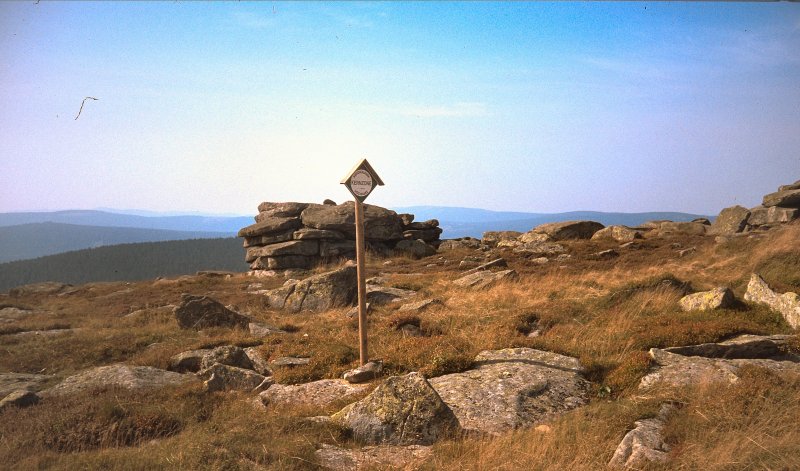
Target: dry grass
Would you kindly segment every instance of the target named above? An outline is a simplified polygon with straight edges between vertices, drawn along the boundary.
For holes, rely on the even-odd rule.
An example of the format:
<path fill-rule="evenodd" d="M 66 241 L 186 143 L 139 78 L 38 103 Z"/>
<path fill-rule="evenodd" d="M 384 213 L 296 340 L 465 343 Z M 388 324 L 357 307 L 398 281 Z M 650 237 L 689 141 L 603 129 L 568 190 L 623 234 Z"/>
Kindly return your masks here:
<path fill-rule="evenodd" d="M 480 350 L 523 346 L 553 351 L 581 358 L 593 387 L 591 403 L 550 423 L 551 431 L 521 430 L 490 439 L 468 438 L 440 443 L 426 469 L 602 469 L 634 420 L 653 414 L 664 397 L 684 405 L 666 426 L 673 449 L 671 469 L 800 469 L 800 434 L 793 425 L 800 421 L 799 380 L 775 378 L 761 371 L 748 372 L 740 383 L 724 390 L 697 388 L 644 398 L 635 388 L 650 366 L 648 348 L 716 341 L 743 333 L 784 333 L 792 331 L 778 315 L 762 307 L 743 304 L 734 309 L 700 313 L 683 313 L 676 304 L 689 284 L 695 291 L 728 284 L 741 299 L 750 273 L 756 270 L 779 291 L 800 289 L 800 225 L 792 225 L 756 238 L 735 238 L 724 244 L 715 244 L 713 238 L 681 237 L 642 240 L 642 249 L 619 249 L 620 257 L 610 261 L 589 260 L 588 254 L 616 246 L 608 242 L 570 242 L 571 261 L 540 266 L 508 250 L 502 254 L 521 275 L 519 282 L 501 283 L 483 292 L 454 288 L 450 282 L 461 275 L 457 262 L 472 251 L 447 252 L 421 261 L 397 256 L 388 264 L 371 254 L 367 263 L 368 276 L 382 276 L 390 286 L 418 290 L 417 299 L 436 297 L 444 305 L 411 315 L 397 312 L 398 305 L 376 306 L 369 317 L 370 358 L 382 358 L 388 375 L 418 370 L 429 377 L 468 369 Z M 171 356 L 185 350 L 230 344 L 256 347 L 267 357 L 310 356 L 310 365 L 275 371 L 277 382 L 294 383 L 337 377 L 357 364 L 357 325 L 341 308 L 322 313 L 290 314 L 269 309 L 261 296 L 247 293 L 246 286 L 258 282 L 263 290 L 281 285 L 282 277 L 261 279 L 239 276 L 231 278 L 191 277 L 135 283 L 93 283 L 62 296 L 0 299 L 5 304 L 34 308 L 43 312 L 1 328 L 0 335 L 0 371 L 55 374 L 53 381 L 89 367 L 121 362 L 165 368 Z M 315 469 L 313 451 L 321 442 L 353 446 L 346 433 L 331 426 L 300 424 L 297 418 L 333 410 L 255 410 L 247 394 L 209 394 L 190 388 L 147 394 L 108 390 L 72 399 L 44 399 L 39 406 L 0 412 L 0 463 L 19 469 Z M 180 330 L 166 305 L 179 303 L 182 293 L 205 294 L 251 315 L 255 320 L 284 328 L 289 333 L 256 340 L 243 330 L 209 329 L 201 332 Z M 69 326 L 74 332 L 48 337 L 12 336 L 13 332 Z M 419 326 L 422 337 L 409 337 L 396 327 L 409 323 Z M 677 245 L 697 248 L 692 255 L 679 257 Z"/>

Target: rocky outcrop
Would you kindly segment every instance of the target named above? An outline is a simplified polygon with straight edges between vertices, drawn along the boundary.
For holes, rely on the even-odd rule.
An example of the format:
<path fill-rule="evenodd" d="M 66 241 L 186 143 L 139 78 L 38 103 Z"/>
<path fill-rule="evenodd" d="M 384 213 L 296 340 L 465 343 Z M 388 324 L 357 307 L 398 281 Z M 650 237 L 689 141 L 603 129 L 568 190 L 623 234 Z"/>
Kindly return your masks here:
<path fill-rule="evenodd" d="M 552 241 L 583 239 L 589 239 L 598 231 L 606 227 L 602 224 L 594 221 L 566 221 L 564 222 L 548 223 L 537 226 L 531 232 L 542 234 L 546 234 Z"/>
<path fill-rule="evenodd" d="M 663 429 L 669 414 L 676 408 L 669 404 L 664 404 L 656 417 L 638 420 L 634 422 L 635 427 L 626 434 L 616 449 L 607 466 L 614 468 L 640 469 L 649 462 L 656 463 L 663 463 L 667 461 L 670 448 L 664 440 Z"/>
<path fill-rule="evenodd" d="M 758 274 L 752 274 L 744 298 L 747 301 L 755 303 L 767 305 L 771 309 L 781 314 L 789 325 L 796 329 L 800 327 L 800 299 L 796 293 L 790 292 L 779 294 L 773 291 L 763 279 Z"/>
<path fill-rule="evenodd" d="M 774 206 L 767 208 L 762 206 L 758 206 L 750 210 L 750 215 L 747 222 L 751 228 L 757 228 L 763 226 L 769 226 L 788 223 L 800 217 L 800 209 L 796 208 L 785 208 Z"/>
<path fill-rule="evenodd" d="M 779 191 L 774 193 L 768 194 L 763 197 L 762 206 L 767 207 L 773 207 L 800 208 L 800 189 L 786 189 L 788 190 Z"/>
<path fill-rule="evenodd" d="M 37 392 L 42 390 L 47 383 L 53 379 L 52 375 L 33 374 L 23 373 L 0 373 L 0 399 L 16 391 L 24 391 Z"/>
<path fill-rule="evenodd" d="M 366 382 L 379 377 L 383 370 L 383 363 L 379 360 L 372 360 L 354 369 L 347 372 L 343 375 L 343 379 L 350 383 L 356 384 Z"/>
<path fill-rule="evenodd" d="M 247 329 L 250 321 L 248 317 L 233 311 L 227 308 L 216 300 L 206 296 L 198 296 L 187 294 L 183 294 L 181 303 L 174 308 L 174 314 L 180 328 L 185 329 L 193 329 L 197 330 L 212 327 L 219 327 L 240 328 Z"/>
<path fill-rule="evenodd" d="M 290 385 L 274 384 L 258 395 L 264 405 L 270 405 L 277 408 L 290 407 L 306 407 L 325 408 L 337 403 L 341 404 L 345 401 L 356 398 L 367 390 L 370 385 L 362 384 L 352 384 L 344 380 L 325 379 L 297 385 Z"/>
<path fill-rule="evenodd" d="M 419 445 L 399 446 L 385 445 L 364 447 L 360 449 L 346 449 L 331 445 L 323 444 L 321 448 L 314 453 L 319 463 L 322 468 L 338 471 L 354 471 L 380 469 L 414 470 L 421 466 L 433 454 L 432 447 Z"/>
<path fill-rule="evenodd" d="M 722 210 L 719 214 L 710 228 L 709 233 L 717 235 L 728 235 L 742 232 L 746 226 L 751 213 L 748 209 L 737 205 Z"/>
<path fill-rule="evenodd" d="M 243 245 L 247 249 L 245 259 L 250 264 L 252 270 L 274 270 L 294 268 L 307 269 L 324 262 L 355 257 L 355 223 L 354 202 L 339 204 L 315 204 L 291 202 L 279 203 L 266 202 L 259 205 L 259 214 L 255 217 L 256 223 L 241 229 L 237 235 L 245 239 Z M 413 222 L 413 215 L 408 214 L 400 215 L 386 208 L 364 204 L 365 238 L 368 248 L 375 252 L 387 254 L 395 249 L 416 257 L 428 256 L 435 252 L 433 245 L 437 244 L 442 231 L 436 219 L 422 222 Z"/>
<path fill-rule="evenodd" d="M 353 305 L 357 295 L 357 271 L 355 266 L 349 265 L 332 271 L 312 276 L 301 281 L 295 280 L 289 280 L 284 286 L 267 292 L 266 297 L 271 308 L 284 309 L 291 312 L 310 311 L 318 312 L 333 308 Z"/>
<path fill-rule="evenodd" d="M 179 385 L 198 380 L 195 375 L 177 373 L 146 366 L 132 366 L 120 364 L 96 367 L 69 377 L 50 389 L 42 391 L 41 395 L 64 395 L 75 394 L 94 389 L 111 386 L 132 390 L 154 389 Z"/>
<path fill-rule="evenodd" d="M 455 280 L 453 284 L 461 288 L 486 289 L 496 284 L 501 281 L 512 281 L 518 279 L 518 275 L 516 271 L 512 270 L 505 270 L 494 272 L 484 270 L 469 274 Z"/>
<path fill-rule="evenodd" d="M 450 374 L 430 379 L 430 384 L 457 417 L 461 427 L 465 430 L 491 434 L 497 434 L 517 428 L 530 426 L 587 403 L 589 396 L 589 383 L 581 375 L 583 368 L 577 359 L 553 353 L 526 348 L 516 348 L 482 352 L 474 359 L 478 367 L 461 373 Z"/>
<path fill-rule="evenodd" d="M 445 240 L 440 243 L 438 249 L 440 251 L 444 251 L 462 249 L 476 249 L 480 248 L 481 244 L 481 240 L 468 237 L 463 238 Z"/>
<path fill-rule="evenodd" d="M 389 287 L 372 284 L 367 284 L 366 289 L 366 301 L 372 305 L 376 306 L 386 304 L 397 301 L 405 300 L 415 296 L 417 291 L 398 288 Z"/>
<path fill-rule="evenodd" d="M 352 430 L 354 439 L 360 443 L 370 445 L 378 444 L 399 445 L 430 445 L 450 432 L 458 429 L 458 421 L 455 416 L 428 382 L 421 374 L 415 372 L 402 376 L 390 377 L 365 398 L 346 407 L 332 416 L 333 420 Z"/>
<path fill-rule="evenodd" d="M 696 356 L 708 358 L 747 359 L 769 359 L 781 361 L 791 361 L 800 362 L 800 355 L 790 353 L 788 348 L 790 340 L 795 338 L 791 335 L 774 335 L 764 336 L 744 334 L 723 342 L 664 348 L 665 351 L 685 356 Z"/>
<path fill-rule="evenodd" d="M 678 302 L 683 311 L 701 311 L 733 307 L 736 301 L 733 292 L 727 287 L 718 287 L 713 290 L 695 293 L 684 296 Z"/>

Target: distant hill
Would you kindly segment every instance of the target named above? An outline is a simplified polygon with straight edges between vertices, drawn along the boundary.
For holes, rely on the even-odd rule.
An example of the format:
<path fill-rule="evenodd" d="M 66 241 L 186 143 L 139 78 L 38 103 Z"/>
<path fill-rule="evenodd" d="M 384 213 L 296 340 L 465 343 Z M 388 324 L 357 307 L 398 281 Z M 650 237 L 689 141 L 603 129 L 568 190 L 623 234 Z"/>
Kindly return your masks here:
<path fill-rule="evenodd" d="M 589 211 L 579 211 L 549 214 L 545 213 L 504 212 L 470 208 L 425 206 L 391 208 L 400 213 L 410 213 L 415 215 L 415 220 L 420 221 L 434 218 L 440 220 L 440 226 L 443 230 L 442 238 L 455 238 L 468 236 L 478 238 L 486 231 L 513 230 L 525 232 L 540 224 L 573 220 L 592 220 L 607 225 L 620 225 L 636 226 L 650 220 L 665 219 L 675 221 L 690 221 L 696 218 L 709 216 L 677 212 L 659 212 L 625 213 Z"/>
<path fill-rule="evenodd" d="M 241 239 L 235 238 L 219 238 L 115 245 L 69 252 L 33 259 L 0 264 L 0 293 L 19 285 L 45 281 L 56 281 L 73 284 L 101 281 L 130 281 L 152 279 L 161 276 L 175 276 L 185 274 L 193 274 L 201 270 L 246 271 L 248 267 L 245 262 Z"/>
<path fill-rule="evenodd" d="M 253 217 L 241 216 L 234 217 L 191 215 L 175 216 L 144 216 L 92 210 L 67 210 L 65 211 L 0 213 L 0 227 L 34 223 L 41 223 L 46 222 L 93 226 L 126 227 L 180 231 L 218 232 L 233 235 L 241 228 L 254 223 Z"/>
<path fill-rule="evenodd" d="M 232 234 L 225 232 L 176 231 L 170 230 L 123 227 L 105 227 L 46 222 L 44 223 L 30 223 L 12 226 L 0 227 L 0 263 L 16 260 L 28 259 L 70 251 L 124 243 L 147 242 L 188 239 L 215 238 L 230 236 Z"/>

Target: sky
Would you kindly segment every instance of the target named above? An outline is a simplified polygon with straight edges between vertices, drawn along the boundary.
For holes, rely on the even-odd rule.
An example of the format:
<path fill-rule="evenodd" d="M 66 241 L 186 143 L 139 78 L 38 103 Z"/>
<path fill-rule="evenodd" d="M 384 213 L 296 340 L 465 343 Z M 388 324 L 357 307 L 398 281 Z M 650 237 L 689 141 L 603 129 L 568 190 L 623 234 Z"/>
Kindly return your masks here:
<path fill-rule="evenodd" d="M 0 212 L 108 208 L 251 215 L 261 201 L 341 202 L 352 197 L 339 182 L 360 159 L 367 158 L 386 185 L 374 191 L 366 202 L 386 206 L 436 205 L 547 213 L 581 210 L 626 212 L 677 211 L 713 215 L 730 205 L 756 206 L 763 195 L 800 178 L 800 3 L 676 3 L 321 2 L 0 2 Z"/>

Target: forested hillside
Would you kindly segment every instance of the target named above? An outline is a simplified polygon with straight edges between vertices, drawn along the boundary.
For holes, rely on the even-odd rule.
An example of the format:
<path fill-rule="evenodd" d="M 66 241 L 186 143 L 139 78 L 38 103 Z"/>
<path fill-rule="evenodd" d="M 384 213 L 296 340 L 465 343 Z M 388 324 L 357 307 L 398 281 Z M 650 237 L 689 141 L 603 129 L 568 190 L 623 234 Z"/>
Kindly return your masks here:
<path fill-rule="evenodd" d="M 43 223 L 30 223 L 0 228 L 0 263 L 29 259 L 71 251 L 121 244 L 192 239 L 219 238 L 232 236 L 234 234 L 221 232 L 187 231 L 126 227 L 108 227 L 45 222 Z"/>
<path fill-rule="evenodd" d="M 218 238 L 125 244 L 75 251 L 33 259 L 0 264 L 0 293 L 18 285 L 46 281 L 55 281 L 76 284 L 98 281 L 130 281 L 185 274 L 193 274 L 200 270 L 216 270 L 243 271 L 247 269 L 240 238 Z"/>

